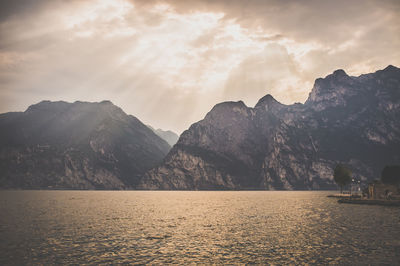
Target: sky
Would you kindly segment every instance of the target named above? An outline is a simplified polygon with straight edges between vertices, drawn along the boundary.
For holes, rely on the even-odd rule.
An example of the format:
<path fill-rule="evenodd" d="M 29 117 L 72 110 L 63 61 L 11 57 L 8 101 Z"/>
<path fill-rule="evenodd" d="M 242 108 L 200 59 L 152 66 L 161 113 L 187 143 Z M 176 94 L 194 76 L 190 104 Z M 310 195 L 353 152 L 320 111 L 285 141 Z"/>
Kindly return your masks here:
<path fill-rule="evenodd" d="M 96 101 L 109 100 L 145 123 L 155 127 L 180 133 L 196 121 L 201 120 L 214 105 L 222 101 L 243 100 L 247 106 L 253 106 L 263 95 L 270 94 L 285 105 L 306 100 L 316 78 L 325 76 L 337 69 L 343 69 L 350 75 L 355 76 L 385 68 L 389 64 L 400 66 L 400 1 L 370 0 L 357 1 L 289 0 L 136 0 L 2 0 L 0 6 L 0 113 L 12 111 L 24 111 L 30 105 L 44 100 L 83 101 Z"/>

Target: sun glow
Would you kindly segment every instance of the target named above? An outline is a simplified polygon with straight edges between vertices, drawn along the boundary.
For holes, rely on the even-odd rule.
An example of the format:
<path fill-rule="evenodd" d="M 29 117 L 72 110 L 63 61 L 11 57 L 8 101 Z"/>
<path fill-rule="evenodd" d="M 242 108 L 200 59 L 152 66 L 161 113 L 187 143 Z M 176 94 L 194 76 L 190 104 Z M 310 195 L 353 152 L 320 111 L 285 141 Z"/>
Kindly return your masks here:
<path fill-rule="evenodd" d="M 247 58 L 254 56 L 261 55 L 268 43 L 277 43 L 286 49 L 289 55 L 295 59 L 299 59 L 305 54 L 316 47 L 316 45 L 307 43 L 297 43 L 287 38 L 280 37 L 275 39 L 267 34 L 259 27 L 253 30 L 245 29 L 233 19 L 224 19 L 225 13 L 195 12 L 185 14 L 177 13 L 169 4 L 157 4 L 144 10 L 158 23 L 148 24 L 148 21 L 140 19 L 143 11 L 137 9 L 130 3 L 123 1 L 96 1 L 95 4 L 81 6 L 79 10 L 70 11 L 66 17 L 66 26 L 73 34 L 73 38 L 96 39 L 100 38 L 112 41 L 117 38 L 130 44 L 120 51 L 114 60 L 114 68 L 128 77 L 134 70 L 145 66 L 145 73 L 156 75 L 158 79 L 179 91 L 184 92 L 194 91 L 198 93 L 206 93 L 220 91 L 220 95 L 234 69 L 238 67 Z M 292 77 L 288 80 L 280 80 L 277 84 L 282 84 L 287 87 L 301 86 L 299 79 L 294 82 Z M 137 21 L 133 25 L 131 21 Z"/>
<path fill-rule="evenodd" d="M 316 78 L 325 76 L 338 68 L 344 68 L 349 75 L 371 72 L 399 62 L 398 19 L 397 13 L 382 6 L 377 9 L 373 1 L 361 6 L 348 3 L 349 9 L 361 11 L 349 14 L 340 9 L 340 17 L 333 6 L 322 1 L 293 12 L 291 6 L 276 1 L 247 4 L 241 1 L 231 1 L 225 5 L 218 1 L 122 0 L 90 0 L 86 1 L 47 1 L 21 10 L 0 20 L 0 94 L 3 111 L 22 110 L 32 103 L 47 99 L 100 101 L 108 98 L 129 112 L 156 126 L 182 131 L 192 123 L 202 118 L 215 103 L 228 100 L 244 100 L 247 105 L 251 105 L 268 93 L 283 103 L 300 102 L 305 100 Z M 325 13 L 326 7 L 330 7 L 331 12 Z M 165 113 L 165 109 L 169 109 L 172 115 Z"/>
<path fill-rule="evenodd" d="M 63 18 L 65 26 L 67 30 L 79 30 L 83 28 L 94 28 L 102 23 L 109 23 L 114 21 L 118 21 L 123 22 L 125 20 L 125 16 L 131 12 L 134 6 L 128 2 L 120 0 L 99 0 L 97 1 L 83 4 L 77 8 L 72 8 L 65 11 Z"/>

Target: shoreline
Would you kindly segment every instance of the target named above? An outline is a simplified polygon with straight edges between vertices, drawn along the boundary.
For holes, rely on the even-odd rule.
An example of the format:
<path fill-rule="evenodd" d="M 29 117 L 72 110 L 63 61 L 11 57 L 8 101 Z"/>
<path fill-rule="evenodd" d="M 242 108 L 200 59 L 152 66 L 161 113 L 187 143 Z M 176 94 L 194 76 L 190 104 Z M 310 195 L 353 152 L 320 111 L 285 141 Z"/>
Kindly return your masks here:
<path fill-rule="evenodd" d="M 370 199 L 362 199 L 346 198 L 342 198 L 338 200 L 338 203 L 352 204 L 371 205 L 391 206 L 393 206 L 400 207 L 400 200 L 390 200 Z"/>

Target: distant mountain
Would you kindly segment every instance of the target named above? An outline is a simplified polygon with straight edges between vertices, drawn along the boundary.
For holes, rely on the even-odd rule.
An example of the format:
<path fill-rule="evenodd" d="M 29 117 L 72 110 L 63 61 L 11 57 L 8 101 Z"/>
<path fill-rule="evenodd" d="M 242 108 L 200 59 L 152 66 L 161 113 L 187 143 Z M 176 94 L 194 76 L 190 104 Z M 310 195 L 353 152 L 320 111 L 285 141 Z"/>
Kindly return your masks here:
<path fill-rule="evenodd" d="M 386 164 L 400 164 L 400 68 L 389 66 L 383 70 L 357 77 L 348 76 L 343 70 L 338 70 L 324 78 L 318 78 L 305 104 L 282 105 L 269 94 L 258 101 L 254 108 L 247 107 L 243 102 L 226 102 L 218 104 L 201 120 L 182 133 L 177 143 L 168 154 L 161 165 L 151 170 L 146 174 L 139 187 L 143 189 L 300 189 L 330 189 L 336 187 L 332 177 L 334 166 L 338 163 L 348 164 L 353 171 L 354 177 L 365 182 L 379 177 L 380 172 Z"/>
<path fill-rule="evenodd" d="M 178 142 L 179 136 L 174 132 L 169 130 L 165 131 L 161 129 L 154 129 L 152 126 L 148 125 L 147 125 L 150 129 L 160 137 L 166 141 L 171 147 L 176 144 L 177 140 Z"/>
<path fill-rule="evenodd" d="M 7 113 L 0 115 L 0 188 L 47 188 L 80 189 L 120 189 L 135 188 L 143 174 L 151 168 L 160 163 L 171 147 L 135 117 L 125 113 L 118 107 L 107 101 L 99 103 L 78 102 L 72 103 L 43 101 L 28 108 L 25 112 Z"/>

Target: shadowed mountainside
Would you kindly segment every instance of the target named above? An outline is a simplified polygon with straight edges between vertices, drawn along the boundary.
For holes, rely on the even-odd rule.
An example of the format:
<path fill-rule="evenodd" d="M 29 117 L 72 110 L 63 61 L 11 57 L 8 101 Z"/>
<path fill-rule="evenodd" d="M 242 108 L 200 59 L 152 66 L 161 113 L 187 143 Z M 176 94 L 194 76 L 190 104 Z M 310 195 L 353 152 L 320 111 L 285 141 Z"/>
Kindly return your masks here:
<path fill-rule="evenodd" d="M 123 189 L 136 187 L 143 173 L 153 167 L 162 160 L 170 149 L 169 145 L 135 117 L 124 113 L 120 108 L 107 101 L 99 103 L 78 102 L 72 103 L 43 101 L 28 108 L 25 112 L 7 113 L 0 115 L 0 187 L 7 188 L 55 188 L 78 189 Z"/>

